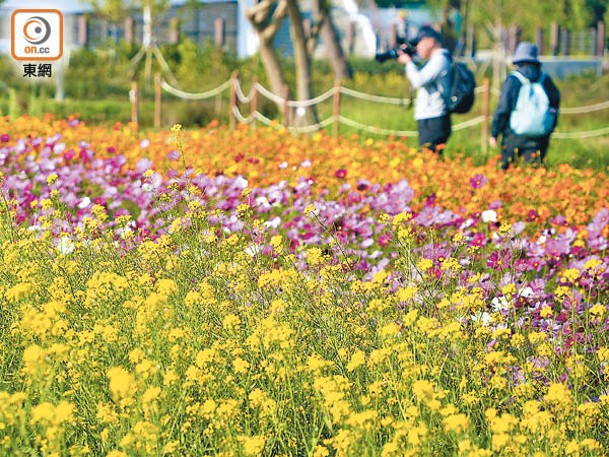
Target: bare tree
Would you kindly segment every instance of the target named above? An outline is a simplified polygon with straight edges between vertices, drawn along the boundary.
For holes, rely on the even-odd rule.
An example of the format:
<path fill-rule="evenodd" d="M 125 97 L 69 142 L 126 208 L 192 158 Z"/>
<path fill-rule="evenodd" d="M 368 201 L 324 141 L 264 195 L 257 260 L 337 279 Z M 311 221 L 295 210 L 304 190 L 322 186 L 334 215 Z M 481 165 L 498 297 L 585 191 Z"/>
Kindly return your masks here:
<path fill-rule="evenodd" d="M 145 77 L 147 84 L 150 84 L 152 68 L 152 59 L 155 58 L 172 84 L 178 86 L 178 82 L 175 79 L 156 42 L 153 31 L 154 25 L 154 18 L 158 20 L 170 8 L 170 0 L 133 0 L 129 1 L 113 0 L 84 0 L 92 6 L 94 10 L 104 17 L 114 21 L 126 18 L 134 10 L 141 10 L 143 17 L 142 48 L 131 61 L 130 77 L 133 77 L 142 58 L 145 58 Z"/>
<path fill-rule="evenodd" d="M 276 50 L 273 41 L 285 17 L 287 9 L 287 0 L 260 0 L 253 8 L 246 9 L 245 13 L 247 18 L 252 25 L 259 38 L 259 53 L 273 92 L 280 95 L 283 92 L 285 84 L 282 67 Z"/>
<path fill-rule="evenodd" d="M 313 98 L 312 76 L 311 65 L 311 56 L 307 44 L 307 39 L 304 28 L 302 16 L 298 5 L 297 0 L 287 0 L 287 10 L 290 21 L 290 31 L 294 53 L 295 65 L 297 80 L 297 96 L 298 100 L 307 100 Z M 306 117 L 307 121 L 312 121 L 317 122 L 317 115 L 315 107 L 311 106 L 305 110 L 302 117 Z"/>
<path fill-rule="evenodd" d="M 313 98 L 312 70 L 311 65 L 313 51 L 320 33 L 324 36 L 324 41 L 328 50 L 328 57 L 332 63 L 338 78 L 349 77 L 350 73 L 339 41 L 338 35 L 329 15 L 329 0 L 314 0 L 315 21 L 308 36 L 303 25 L 303 17 L 297 0 L 262 0 L 246 11 L 246 16 L 252 25 L 259 38 L 259 52 L 273 91 L 277 94 L 282 94 L 285 83 L 282 69 L 278 55 L 274 45 L 274 39 L 286 15 L 290 22 L 290 32 L 293 49 L 296 75 L 296 99 L 303 101 Z M 318 119 L 316 108 L 312 106 L 299 111 L 300 115 L 295 118 L 301 123 L 316 123 Z"/>
<path fill-rule="evenodd" d="M 336 79 L 351 79 L 352 73 L 339 39 L 339 34 L 330 14 L 331 4 L 331 0 L 313 0 L 312 5 L 313 11 L 313 15 L 315 22 L 308 45 L 310 55 L 312 55 L 316 44 L 318 33 L 321 38 L 326 48 L 326 57 L 330 63 L 334 71 Z"/>

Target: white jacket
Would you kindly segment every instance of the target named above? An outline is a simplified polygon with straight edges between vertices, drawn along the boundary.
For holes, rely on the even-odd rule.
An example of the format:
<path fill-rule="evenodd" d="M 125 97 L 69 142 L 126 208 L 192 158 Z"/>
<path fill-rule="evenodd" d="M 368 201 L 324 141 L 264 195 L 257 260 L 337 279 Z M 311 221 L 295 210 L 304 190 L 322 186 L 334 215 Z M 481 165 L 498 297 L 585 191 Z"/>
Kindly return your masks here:
<path fill-rule="evenodd" d="M 439 117 L 448 113 L 445 98 L 450 94 L 452 74 L 452 65 L 448 50 L 440 48 L 432 51 L 430 58 L 426 64 L 420 69 L 411 60 L 406 66 L 406 74 L 412 85 L 417 91 L 414 114 L 415 119 L 419 120 Z"/>

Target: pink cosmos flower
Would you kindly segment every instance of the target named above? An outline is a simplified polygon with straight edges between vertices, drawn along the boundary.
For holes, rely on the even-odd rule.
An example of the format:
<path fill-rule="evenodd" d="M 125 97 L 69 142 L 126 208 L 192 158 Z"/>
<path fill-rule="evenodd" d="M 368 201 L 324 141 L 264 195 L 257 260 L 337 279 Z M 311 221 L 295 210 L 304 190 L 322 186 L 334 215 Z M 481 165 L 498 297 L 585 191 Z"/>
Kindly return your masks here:
<path fill-rule="evenodd" d="M 487 183 L 487 179 L 484 175 L 480 174 L 475 174 L 475 175 L 471 177 L 469 182 L 472 189 L 478 189 L 482 187 Z"/>

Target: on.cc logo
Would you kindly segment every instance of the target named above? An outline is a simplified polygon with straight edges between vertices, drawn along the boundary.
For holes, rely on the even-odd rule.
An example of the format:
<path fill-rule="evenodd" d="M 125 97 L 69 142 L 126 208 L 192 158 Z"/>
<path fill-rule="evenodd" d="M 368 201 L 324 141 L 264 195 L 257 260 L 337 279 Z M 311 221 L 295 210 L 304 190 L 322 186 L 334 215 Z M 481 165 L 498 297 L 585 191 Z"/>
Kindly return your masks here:
<path fill-rule="evenodd" d="M 11 56 L 16 60 L 41 61 L 51 61 L 61 59 L 63 52 L 63 15 L 58 9 L 15 9 L 11 16 Z"/>
<path fill-rule="evenodd" d="M 26 40 L 30 43 L 34 45 L 42 44 L 48 40 L 50 36 L 51 32 L 51 27 L 48 21 L 42 17 L 38 16 L 34 16 L 27 20 L 24 25 L 23 29 L 23 33 Z"/>

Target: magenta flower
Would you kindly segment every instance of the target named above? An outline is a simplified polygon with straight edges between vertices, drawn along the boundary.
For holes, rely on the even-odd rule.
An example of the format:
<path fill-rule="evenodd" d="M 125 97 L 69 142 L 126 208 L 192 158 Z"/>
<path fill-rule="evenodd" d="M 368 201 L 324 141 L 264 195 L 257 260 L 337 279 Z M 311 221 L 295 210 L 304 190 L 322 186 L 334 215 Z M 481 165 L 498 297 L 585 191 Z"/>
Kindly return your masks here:
<path fill-rule="evenodd" d="M 173 150 L 168 153 L 168 159 L 171 160 L 176 160 L 180 157 L 180 153 L 178 151 L 174 150 Z"/>
<path fill-rule="evenodd" d="M 478 189 L 482 187 L 486 184 L 488 180 L 487 179 L 484 175 L 480 174 L 476 174 L 472 177 L 471 177 L 469 182 L 471 187 L 474 189 Z"/>
<path fill-rule="evenodd" d="M 3 142 L 8 142 L 10 139 L 10 135 L 5 133 L 0 136 L 0 140 Z"/>
<path fill-rule="evenodd" d="M 527 222 L 532 222 L 538 219 L 539 217 L 539 213 L 534 209 L 530 209 L 527 215 Z"/>
<path fill-rule="evenodd" d="M 335 173 L 335 176 L 340 179 L 342 179 L 346 178 L 347 174 L 347 170 L 340 168 L 342 169 L 338 169 Z"/>
<path fill-rule="evenodd" d="M 501 251 L 495 251 L 491 254 L 486 263 L 486 266 L 493 269 L 498 270 L 506 269 L 510 267 L 511 257 L 510 251 L 503 250 Z"/>

